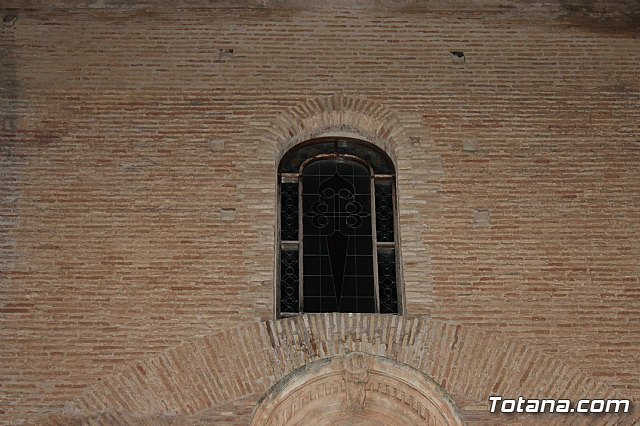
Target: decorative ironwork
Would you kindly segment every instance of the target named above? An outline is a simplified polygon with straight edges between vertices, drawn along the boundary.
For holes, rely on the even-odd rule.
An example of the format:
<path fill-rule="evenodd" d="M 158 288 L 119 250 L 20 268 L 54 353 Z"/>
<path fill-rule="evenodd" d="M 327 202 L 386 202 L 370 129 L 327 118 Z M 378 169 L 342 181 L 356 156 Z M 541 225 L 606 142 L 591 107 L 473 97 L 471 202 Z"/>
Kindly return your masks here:
<path fill-rule="evenodd" d="M 281 188 L 281 241 L 298 241 L 298 182 L 294 183 L 282 183 Z"/>
<path fill-rule="evenodd" d="M 382 250 L 378 251 L 378 278 L 379 286 L 380 308 L 380 313 L 398 313 L 398 301 L 396 279 L 395 254 L 395 250 L 391 249 L 392 250 Z"/>
<path fill-rule="evenodd" d="M 376 222 L 376 226 L 377 242 L 394 242 L 394 226 L 393 203 L 391 182 L 386 182 L 384 183 L 375 185 L 375 200 Z"/>
<path fill-rule="evenodd" d="M 354 161 L 330 159 L 317 161 L 307 166 L 303 173 L 303 238 L 304 256 L 303 263 L 304 295 L 304 312 L 375 312 L 375 307 L 371 213 L 370 174 L 366 167 Z"/>
<path fill-rule="evenodd" d="M 279 165 L 280 191 L 280 314 L 291 314 L 302 312 L 375 312 L 396 314 L 400 311 L 396 272 L 395 249 L 394 169 L 391 160 L 383 151 L 365 142 L 344 138 L 321 138 L 298 146 L 287 153 Z M 373 236 L 373 219 L 376 231 Z"/>
<path fill-rule="evenodd" d="M 283 313 L 297 313 L 299 310 L 299 254 L 298 250 L 281 250 L 280 275 L 280 311 Z"/>

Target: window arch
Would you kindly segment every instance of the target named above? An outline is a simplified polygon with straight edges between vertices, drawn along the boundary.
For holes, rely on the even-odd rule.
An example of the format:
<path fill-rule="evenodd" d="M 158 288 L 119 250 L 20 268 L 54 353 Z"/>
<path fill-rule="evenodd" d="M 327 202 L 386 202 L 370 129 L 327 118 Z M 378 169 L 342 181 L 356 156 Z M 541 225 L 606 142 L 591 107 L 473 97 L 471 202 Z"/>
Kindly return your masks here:
<path fill-rule="evenodd" d="M 360 140 L 343 138 L 320 138 L 298 145 L 284 155 L 278 167 L 279 209 L 279 250 L 277 300 L 277 312 L 279 316 L 316 312 L 362 312 L 396 314 L 401 312 L 400 292 L 398 286 L 397 236 L 395 190 L 395 171 L 392 161 L 383 151 L 371 144 Z"/>

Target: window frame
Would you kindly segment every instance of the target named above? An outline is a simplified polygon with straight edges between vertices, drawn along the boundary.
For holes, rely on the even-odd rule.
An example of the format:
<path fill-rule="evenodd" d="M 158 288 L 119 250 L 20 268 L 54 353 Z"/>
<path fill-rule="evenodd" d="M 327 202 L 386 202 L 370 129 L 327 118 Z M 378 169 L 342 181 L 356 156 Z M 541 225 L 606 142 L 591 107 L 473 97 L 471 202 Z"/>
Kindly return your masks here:
<path fill-rule="evenodd" d="M 296 316 L 308 313 L 304 311 L 304 272 L 303 265 L 304 261 L 303 194 L 303 176 L 305 167 L 317 161 L 332 159 L 344 159 L 357 162 L 363 165 L 370 171 L 370 198 L 373 265 L 375 304 L 375 314 L 388 315 L 404 315 L 404 296 L 400 257 L 398 212 L 395 165 L 389 156 L 381 148 L 364 140 L 347 137 L 328 136 L 309 140 L 291 147 L 280 159 L 277 170 L 276 248 L 275 301 L 274 300 L 276 318 L 283 318 Z M 281 260 L 283 251 L 298 248 L 298 312 L 281 312 Z M 378 252 L 394 250 L 395 270 L 395 280 L 397 304 L 397 312 L 391 313 L 380 313 L 380 298 L 379 265 Z M 282 240 L 282 187 L 284 183 L 297 183 L 298 197 L 298 240 Z M 387 182 L 391 188 L 393 241 L 389 242 L 378 241 L 377 233 L 376 200 L 376 184 Z M 296 173 L 282 172 L 283 167 L 292 154 L 308 146 L 332 141 L 333 153 L 321 153 L 304 160 L 300 165 Z M 374 168 L 371 163 L 356 155 L 337 152 L 344 145 L 358 145 L 372 151 L 383 158 L 387 165 L 391 169 L 391 173 L 375 173 Z"/>

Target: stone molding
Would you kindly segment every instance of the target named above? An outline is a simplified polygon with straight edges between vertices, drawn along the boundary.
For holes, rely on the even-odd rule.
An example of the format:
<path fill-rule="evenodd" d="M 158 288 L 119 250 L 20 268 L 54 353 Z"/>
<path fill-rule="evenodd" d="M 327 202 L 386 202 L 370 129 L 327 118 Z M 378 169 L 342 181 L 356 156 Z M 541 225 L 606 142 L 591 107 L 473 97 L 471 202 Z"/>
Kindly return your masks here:
<path fill-rule="evenodd" d="M 278 426 L 303 424 L 311 418 L 316 425 L 353 424 L 355 419 L 358 424 L 385 425 L 398 424 L 464 425 L 454 402 L 437 384 L 415 369 L 383 357 L 375 356 L 360 352 L 352 352 L 347 354 L 315 362 L 296 370 L 276 384 L 262 399 L 255 409 L 250 425 L 259 426 Z"/>

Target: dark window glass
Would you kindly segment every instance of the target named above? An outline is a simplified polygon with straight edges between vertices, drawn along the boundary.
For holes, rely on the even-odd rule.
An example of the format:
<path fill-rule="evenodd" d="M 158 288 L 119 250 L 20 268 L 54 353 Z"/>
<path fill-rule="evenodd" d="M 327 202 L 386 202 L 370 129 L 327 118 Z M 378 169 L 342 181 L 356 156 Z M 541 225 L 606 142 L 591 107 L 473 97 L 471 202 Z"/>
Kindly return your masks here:
<path fill-rule="evenodd" d="M 356 162 L 342 159 L 317 160 L 305 168 L 302 175 L 303 199 L 303 279 L 304 291 L 303 304 L 305 312 L 375 312 L 374 278 L 373 273 L 373 246 L 371 216 L 371 175 L 366 167 Z"/>
<path fill-rule="evenodd" d="M 335 139 L 337 140 L 319 142 L 301 145 L 288 152 L 283 159 L 279 171 L 281 173 L 295 173 L 299 172 L 301 167 L 306 160 L 325 154 L 332 154 L 349 155 L 357 157 L 367 162 L 371 167 L 375 174 L 393 174 L 393 167 L 391 162 L 387 156 L 377 149 L 367 144 L 352 140 L 344 139 Z"/>
<path fill-rule="evenodd" d="M 340 154 L 347 154 L 355 156 L 364 160 L 369 164 L 370 164 L 375 174 L 389 174 L 393 173 L 392 166 L 386 158 L 378 152 L 364 145 L 355 143 L 351 143 L 348 141 L 337 141 L 337 152 Z"/>
<path fill-rule="evenodd" d="M 323 143 L 318 143 L 306 145 L 293 150 L 285 157 L 282 163 L 281 172 L 286 173 L 293 173 L 298 172 L 301 166 L 306 160 L 314 157 L 320 154 L 330 153 L 334 151 L 334 142 L 321 142 Z"/>

